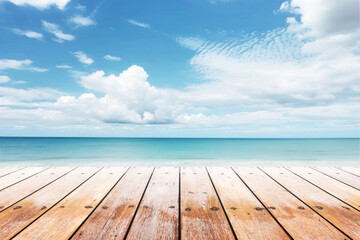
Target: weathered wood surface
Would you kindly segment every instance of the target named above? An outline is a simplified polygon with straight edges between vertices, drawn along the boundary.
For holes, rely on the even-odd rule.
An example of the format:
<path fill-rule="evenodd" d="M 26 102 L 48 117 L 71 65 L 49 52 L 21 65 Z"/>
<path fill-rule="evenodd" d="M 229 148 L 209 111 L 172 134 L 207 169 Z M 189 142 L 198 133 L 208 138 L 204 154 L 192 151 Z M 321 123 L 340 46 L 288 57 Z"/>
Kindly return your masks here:
<path fill-rule="evenodd" d="M 356 176 L 360 177 L 360 167 L 340 167 L 339 169 L 343 170 L 344 171 L 348 172 Z"/>
<path fill-rule="evenodd" d="M 282 168 L 263 167 L 259 168 L 191 167 L 130 168 L 118 167 L 103 168 L 95 167 L 62 167 L 50 168 L 29 167 L 22 169 L 0 168 L 9 174 L 0 178 L 0 185 L 6 186 L 0 193 L 0 239 L 156 239 L 360 239 L 360 213 L 358 204 L 360 191 L 356 188 L 360 177 L 348 171 L 354 169 L 324 168 Z"/>
<path fill-rule="evenodd" d="M 181 235 L 182 239 L 235 239 L 231 229 L 225 214 L 210 180 L 205 168 L 203 167 L 188 167 L 184 168 L 181 168 L 181 216 Z"/>
<path fill-rule="evenodd" d="M 257 168 L 252 168 L 234 168 L 237 173 L 252 190 L 254 193 L 279 222 L 294 239 L 349 239 L 344 235 L 324 219 L 317 214 L 302 202 L 295 197 L 280 185 L 267 176 L 266 174 Z M 262 208 L 258 211 L 266 211 L 266 209 Z"/>
<path fill-rule="evenodd" d="M 19 170 L 24 169 L 24 167 L 3 167 L 1 168 L 0 169 L 0 178 L 7 175 Z"/>
<path fill-rule="evenodd" d="M 283 168 L 261 167 L 261 169 L 267 173 L 279 183 L 309 206 L 315 211 L 326 219 L 343 232 L 353 239 L 360 239 L 360 212 L 352 208 L 313 185 Z"/>
<path fill-rule="evenodd" d="M 39 217 L 45 212 L 91 176 L 101 168 L 97 168 L 94 167 L 90 168 L 82 168 L 76 169 L 63 177 L 44 188 L 21 201 L 11 207 L 0 213 L 0 239 L 9 239 L 15 235 Z"/>
<path fill-rule="evenodd" d="M 55 180 L 72 170 L 75 168 L 67 167 L 59 167 L 55 168 L 51 168 L 39 173 L 33 177 L 29 178 L 1 191 L 0 192 L 0 212 L 18 201 L 31 194 Z"/>
<path fill-rule="evenodd" d="M 256 198 L 234 172 L 231 168 L 217 167 L 209 167 L 208 171 L 217 191 L 234 230 L 238 239 L 291 239 L 267 211 L 260 211 L 256 210 L 264 207 Z"/>
<path fill-rule="evenodd" d="M 349 173 L 333 167 L 315 167 L 314 169 L 324 174 L 333 178 L 357 189 L 360 190 L 360 178 L 356 178 L 353 174 Z"/>
<path fill-rule="evenodd" d="M 150 178 L 153 168 L 136 167 L 129 170 L 115 187 L 98 207 L 75 234 L 72 239 L 91 239 L 95 240 L 102 239 L 123 239 L 130 225 L 131 221 L 140 202 L 141 197 Z"/>
<path fill-rule="evenodd" d="M 358 210 L 360 210 L 360 191 L 349 186 L 332 178 L 318 172 L 310 168 L 302 167 L 290 167 L 289 170 L 293 172 L 312 183 L 325 191 L 333 195 L 343 201 L 347 203 Z"/>
<path fill-rule="evenodd" d="M 156 168 L 151 179 L 132 225 L 126 239 L 135 239 L 133 240 L 142 239 L 178 239 L 178 232 L 179 226 L 178 222 L 179 208 L 179 167 L 163 167 L 161 168 Z"/>
<path fill-rule="evenodd" d="M 0 190 L 2 190 L 13 185 L 22 181 L 37 174 L 38 173 L 48 168 L 45 167 L 33 167 L 29 168 L 25 168 L 19 171 L 12 173 L 1 178 L 0 179 Z"/>
<path fill-rule="evenodd" d="M 75 231 L 116 183 L 125 172 L 127 168 L 121 167 L 115 167 L 111 168 L 105 168 L 101 170 L 93 176 L 87 181 L 57 204 L 40 218 L 15 237 L 15 239 L 55 239 L 59 240 L 64 239 L 68 239 Z"/>

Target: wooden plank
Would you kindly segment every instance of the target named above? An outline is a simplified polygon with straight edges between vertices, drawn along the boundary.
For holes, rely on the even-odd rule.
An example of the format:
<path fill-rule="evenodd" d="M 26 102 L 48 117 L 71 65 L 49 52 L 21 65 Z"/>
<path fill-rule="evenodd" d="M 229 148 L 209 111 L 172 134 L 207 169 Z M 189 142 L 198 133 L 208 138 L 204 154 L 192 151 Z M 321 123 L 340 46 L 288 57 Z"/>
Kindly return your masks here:
<path fill-rule="evenodd" d="M 349 173 L 338 169 L 333 167 L 315 167 L 314 169 L 326 175 L 338 180 L 355 188 L 359 190 L 360 190 L 360 179 L 352 174 Z"/>
<path fill-rule="evenodd" d="M 156 168 L 151 179 L 139 208 L 137 212 L 126 239 L 178 239 L 179 194 L 179 167 L 162 167 L 160 168 Z"/>
<path fill-rule="evenodd" d="M 0 168 L 0 178 L 7 175 L 19 170 L 23 169 L 25 167 L 2 167 L 4 168 Z"/>
<path fill-rule="evenodd" d="M 125 172 L 128 169 L 124 167 L 112 167 L 110 168 L 105 168 L 101 170 L 78 188 L 62 200 L 54 207 L 47 212 L 15 237 L 15 239 L 55 239 L 59 240 L 64 239 L 69 239 L 71 236 L 81 224 L 116 183 Z"/>
<path fill-rule="evenodd" d="M 78 168 L 51 184 L 14 205 L 14 206 L 0 213 L 0 239 L 9 239 L 12 237 L 40 216 L 55 204 L 95 173 L 99 168 L 92 167 L 90 168 Z"/>
<path fill-rule="evenodd" d="M 349 239 L 329 223 L 295 197 L 285 189 L 269 177 L 263 172 L 257 168 L 252 167 L 252 168 L 239 167 L 234 169 L 237 173 L 278 221 L 294 239 Z M 267 211 L 264 209 L 256 209 L 260 211 Z"/>
<path fill-rule="evenodd" d="M 352 174 L 358 177 L 360 177 L 360 168 L 358 167 L 342 167 L 338 168 L 340 169 L 347 172 Z"/>
<path fill-rule="evenodd" d="M 321 215 L 339 229 L 353 239 L 360 239 L 360 212 L 348 206 L 341 201 L 333 197 L 315 186 L 290 172 L 282 168 L 261 167 L 263 170 L 283 186 L 299 198 L 319 214 Z"/>
<path fill-rule="evenodd" d="M 138 205 L 154 168 L 136 167 L 129 170 L 115 187 L 104 200 L 96 209 L 71 239 L 85 239 L 89 240 L 108 239 L 115 239 L 113 238 L 123 239 L 133 218 Z"/>
<path fill-rule="evenodd" d="M 27 168 L 26 168 L 8 175 L 1 178 L 0 179 L 0 191 L 8 187 L 20 182 L 25 179 L 29 177 L 33 176 L 42 171 L 43 171 L 49 167 L 29 167 Z"/>
<path fill-rule="evenodd" d="M 181 235 L 182 239 L 234 239 L 234 235 L 214 189 L 205 168 L 193 167 L 185 167 L 181 169 L 181 217 Z"/>
<path fill-rule="evenodd" d="M 300 167 L 290 167 L 289 170 L 297 174 L 312 183 L 320 188 L 336 197 L 350 205 L 360 211 L 360 191 L 325 175 L 318 172 L 310 168 Z"/>
<path fill-rule="evenodd" d="M 255 209 L 263 208 L 263 206 L 246 186 L 238 177 L 231 168 L 225 167 L 209 167 L 208 171 L 218 193 L 225 210 L 238 239 L 290 239 L 289 237 L 274 219 L 267 211 L 258 211 Z"/>
<path fill-rule="evenodd" d="M 29 195 L 48 184 L 58 178 L 75 168 L 67 167 L 54 167 L 56 168 L 51 168 L 44 171 L 36 175 L 21 182 L 10 187 L 0 191 L 0 211 L 2 211 L 13 204 L 25 197 Z"/>

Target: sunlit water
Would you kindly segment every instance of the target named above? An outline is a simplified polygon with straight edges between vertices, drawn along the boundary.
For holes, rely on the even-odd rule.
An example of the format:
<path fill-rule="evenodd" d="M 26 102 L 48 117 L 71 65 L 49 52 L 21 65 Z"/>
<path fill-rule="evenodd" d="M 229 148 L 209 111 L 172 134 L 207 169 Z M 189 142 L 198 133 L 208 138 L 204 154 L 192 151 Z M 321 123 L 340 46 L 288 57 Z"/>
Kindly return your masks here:
<path fill-rule="evenodd" d="M 359 139 L 214 139 L 170 138 L 34 138 L 0 137 L 0 162 L 1 166 L 16 165 L 99 165 L 163 166 L 191 166 L 268 165 L 353 165 L 360 166 L 359 153 Z"/>

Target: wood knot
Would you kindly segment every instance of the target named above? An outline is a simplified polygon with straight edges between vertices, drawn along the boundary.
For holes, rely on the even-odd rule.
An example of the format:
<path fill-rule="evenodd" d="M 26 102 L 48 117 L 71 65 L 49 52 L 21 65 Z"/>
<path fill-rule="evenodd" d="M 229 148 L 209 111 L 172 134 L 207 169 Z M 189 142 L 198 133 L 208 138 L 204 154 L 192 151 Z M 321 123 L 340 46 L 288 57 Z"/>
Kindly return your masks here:
<path fill-rule="evenodd" d="M 149 207 L 145 205 L 144 208 L 149 208 Z M 131 206 L 130 204 L 129 208 Z"/>
<path fill-rule="evenodd" d="M 129 205 L 128 208 L 132 208 L 136 206 L 133 205 Z"/>
<path fill-rule="evenodd" d="M 185 211 L 191 211 L 191 208 L 185 208 Z"/>
<path fill-rule="evenodd" d="M 4 206 L 0 206 L 0 209 L 4 208 Z"/>
<path fill-rule="evenodd" d="M 261 211 L 265 209 L 261 207 L 257 207 L 253 209 L 256 209 L 254 210 Z"/>
<path fill-rule="evenodd" d="M 271 206 L 270 205 L 269 209 L 274 209 L 272 210 L 277 209 L 275 207 Z"/>
<path fill-rule="evenodd" d="M 236 210 L 238 208 L 232 207 L 231 208 L 232 210 Z"/>
<path fill-rule="evenodd" d="M 41 209 L 41 210 L 45 210 L 47 207 L 46 206 L 42 206 Z"/>
<path fill-rule="evenodd" d="M 217 207 L 213 207 L 211 208 L 210 209 L 210 210 L 215 211 L 219 210 L 219 208 Z"/>
<path fill-rule="evenodd" d="M 60 206 L 60 208 L 65 208 L 65 206 Z"/>
<path fill-rule="evenodd" d="M 90 208 L 94 208 L 92 206 L 88 205 L 84 207 L 88 209 Z"/>
<path fill-rule="evenodd" d="M 306 209 L 302 206 L 299 206 L 298 209 L 302 210 Z"/>
<path fill-rule="evenodd" d="M 175 208 L 175 206 L 171 206 L 168 208 L 172 208 L 171 209 Z"/>
<path fill-rule="evenodd" d="M 103 206 L 102 209 L 106 209 L 104 210 L 108 209 L 108 206 Z"/>
<path fill-rule="evenodd" d="M 14 210 L 21 209 L 23 207 L 21 206 L 15 206 L 17 207 L 13 208 Z"/>
<path fill-rule="evenodd" d="M 203 192 L 203 194 L 207 194 L 207 192 Z"/>
<path fill-rule="evenodd" d="M 317 209 L 322 210 L 324 208 L 320 206 L 315 206 Z"/>
<path fill-rule="evenodd" d="M 343 206 L 341 207 L 347 210 L 350 210 L 350 208 L 346 206 Z"/>

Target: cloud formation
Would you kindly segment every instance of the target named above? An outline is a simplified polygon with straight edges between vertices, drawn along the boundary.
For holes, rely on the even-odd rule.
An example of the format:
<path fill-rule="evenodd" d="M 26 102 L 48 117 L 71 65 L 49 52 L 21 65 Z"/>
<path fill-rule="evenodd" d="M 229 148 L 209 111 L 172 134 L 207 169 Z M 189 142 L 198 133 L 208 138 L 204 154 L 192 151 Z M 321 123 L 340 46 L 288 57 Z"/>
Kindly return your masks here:
<path fill-rule="evenodd" d="M 122 59 L 119 57 L 112 56 L 108 54 L 104 56 L 105 61 L 106 60 L 113 61 L 119 61 Z"/>
<path fill-rule="evenodd" d="M 71 17 L 69 20 L 69 22 L 75 25 L 75 27 L 83 27 L 92 25 L 96 25 L 96 22 L 90 17 L 86 17 L 79 15 L 78 15 Z"/>
<path fill-rule="evenodd" d="M 65 6 L 72 0 L 4 0 L 7 1 L 11 2 L 14 4 L 20 6 L 31 6 L 39 9 L 42 10 L 46 9 L 52 6 L 53 5 L 55 5 L 58 9 L 63 10 L 65 9 Z"/>
<path fill-rule="evenodd" d="M 43 26 L 46 31 L 54 35 L 56 37 L 52 39 L 57 42 L 62 43 L 65 41 L 70 41 L 75 40 L 75 36 L 68 34 L 63 33 L 59 25 L 45 21 L 46 20 L 41 20 Z"/>
<path fill-rule="evenodd" d="M 10 77 L 9 77 L 5 75 L 0 75 L 0 83 L 5 83 L 10 81 L 11 80 Z"/>
<path fill-rule="evenodd" d="M 150 24 L 148 24 L 136 21 L 137 20 L 130 19 L 126 21 L 128 21 L 128 23 L 129 23 L 136 26 L 144 28 L 149 28 L 151 27 Z"/>
<path fill-rule="evenodd" d="M 56 65 L 56 68 L 65 69 L 69 69 L 73 67 L 65 64 L 61 64 L 63 65 Z"/>
<path fill-rule="evenodd" d="M 43 36 L 41 33 L 35 32 L 30 30 L 26 30 L 26 31 L 15 28 L 11 30 L 13 31 L 13 32 L 18 35 L 22 35 L 27 37 L 29 38 L 33 38 L 38 40 L 42 40 Z"/>
<path fill-rule="evenodd" d="M 39 72 L 44 72 L 48 71 L 47 69 L 35 67 L 32 66 L 32 61 L 29 59 L 22 60 L 6 59 L 0 59 L 0 70 L 11 69 L 21 70 L 25 70 Z"/>
<path fill-rule="evenodd" d="M 89 65 L 93 63 L 95 61 L 92 58 L 88 57 L 85 53 L 81 51 L 78 51 L 73 53 L 76 58 L 77 58 L 79 62 Z"/>

